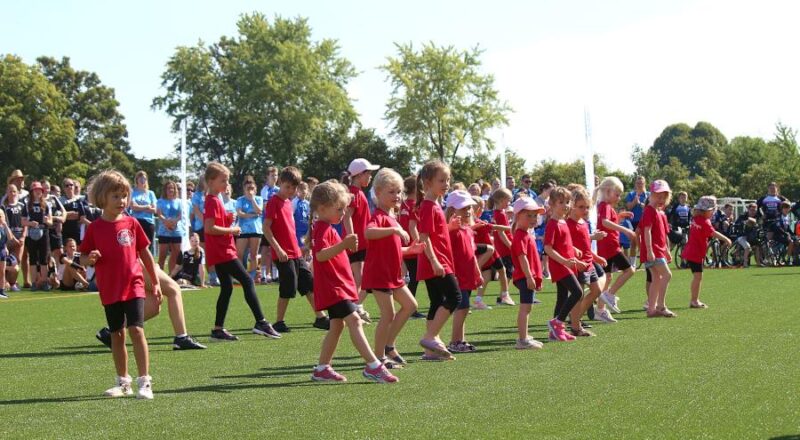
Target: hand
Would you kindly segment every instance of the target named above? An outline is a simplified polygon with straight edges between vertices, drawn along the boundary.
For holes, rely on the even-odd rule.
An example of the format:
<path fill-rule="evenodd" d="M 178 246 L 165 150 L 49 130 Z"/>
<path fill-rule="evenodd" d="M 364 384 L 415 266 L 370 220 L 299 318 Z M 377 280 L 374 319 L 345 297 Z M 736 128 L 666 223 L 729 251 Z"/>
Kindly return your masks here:
<path fill-rule="evenodd" d="M 636 234 L 630 231 L 623 232 L 628 238 L 631 242 L 635 242 L 636 240 Z"/>
<path fill-rule="evenodd" d="M 577 271 L 581 272 L 585 271 L 588 267 L 588 264 L 579 260 L 575 260 L 575 267 Z"/>
<path fill-rule="evenodd" d="M 672 256 L 669 254 L 668 253 L 666 259 L 667 263 L 671 263 L 672 261 Z"/>
<path fill-rule="evenodd" d="M 726 236 L 725 242 L 726 246 L 730 247 L 732 245 L 732 241 L 728 238 Z"/>
<path fill-rule="evenodd" d="M 157 284 L 153 286 L 153 296 L 155 297 L 157 304 L 161 305 L 162 301 L 162 293 L 161 289 L 160 284 Z"/>
<path fill-rule="evenodd" d="M 231 227 L 231 234 L 235 236 L 239 236 L 241 233 L 241 228 L 238 226 L 235 226 Z"/>
<path fill-rule="evenodd" d="M 443 266 L 438 261 L 434 261 L 432 264 L 432 268 L 435 276 L 439 277 L 443 277 L 445 275 L 445 271 Z"/>
<path fill-rule="evenodd" d="M 600 264 L 600 266 L 605 267 L 608 265 L 607 261 L 605 258 L 601 257 L 598 256 L 597 259 L 598 264 Z"/>
<path fill-rule="evenodd" d="M 596 230 L 590 237 L 591 240 L 596 241 L 602 240 L 607 237 L 607 233 L 604 231 Z"/>
<path fill-rule="evenodd" d="M 342 241 L 344 244 L 346 249 L 352 252 L 356 252 L 358 245 L 358 239 L 356 234 L 347 234 Z"/>
<path fill-rule="evenodd" d="M 408 249 L 408 253 L 415 254 L 419 254 L 425 251 L 426 245 L 424 242 L 418 242 L 411 245 Z"/>
<path fill-rule="evenodd" d="M 623 219 L 628 219 L 633 218 L 634 214 L 632 212 L 628 211 L 620 211 L 622 212 L 618 213 L 618 218 Z"/>
<path fill-rule="evenodd" d="M 531 290 L 536 290 L 536 283 L 534 279 L 532 278 L 526 278 L 526 286 Z"/>
<path fill-rule="evenodd" d="M 655 261 L 655 256 L 653 252 L 652 251 L 648 251 L 647 256 L 647 260 L 648 262 L 652 262 Z"/>
<path fill-rule="evenodd" d="M 448 230 L 453 231 L 459 229 L 461 226 L 461 218 L 457 216 L 453 216 L 450 221 L 448 225 Z"/>
<path fill-rule="evenodd" d="M 29 221 L 29 228 L 37 228 L 39 225 L 39 223 L 35 221 Z"/>
<path fill-rule="evenodd" d="M 89 253 L 89 254 L 87 258 L 90 264 L 91 265 L 95 265 L 97 261 L 101 258 L 101 254 L 98 250 L 94 250 Z"/>
<path fill-rule="evenodd" d="M 410 242 L 410 238 L 407 232 L 400 227 L 398 226 L 395 231 L 396 234 L 400 237 L 403 244 L 407 244 Z"/>
<path fill-rule="evenodd" d="M 284 250 L 282 249 L 278 249 L 277 248 L 276 253 L 280 262 L 287 262 L 288 260 L 288 256 Z"/>
<path fill-rule="evenodd" d="M 583 252 L 578 249 L 575 249 L 575 254 L 577 258 L 582 258 L 583 254 Z"/>

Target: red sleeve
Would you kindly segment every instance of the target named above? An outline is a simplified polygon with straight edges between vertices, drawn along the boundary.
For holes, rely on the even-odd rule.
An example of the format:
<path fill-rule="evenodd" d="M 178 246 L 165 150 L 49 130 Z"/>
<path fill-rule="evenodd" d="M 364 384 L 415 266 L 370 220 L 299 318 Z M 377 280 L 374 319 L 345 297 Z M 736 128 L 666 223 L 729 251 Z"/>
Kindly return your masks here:
<path fill-rule="evenodd" d="M 222 217 L 220 207 L 221 209 L 221 203 L 214 203 L 213 199 L 207 197 L 205 202 L 204 211 L 204 219 L 213 219 L 216 221 L 217 217 Z"/>
<path fill-rule="evenodd" d="M 643 232 L 645 227 L 651 227 L 656 219 L 655 216 L 656 214 L 655 209 L 650 206 L 648 206 L 644 209 L 642 217 L 640 221 L 639 226 Z"/>
<path fill-rule="evenodd" d="M 133 226 L 137 252 L 142 250 L 146 248 L 151 244 L 143 229 L 139 222 L 133 219 L 131 222 Z"/>
<path fill-rule="evenodd" d="M 547 224 L 545 229 L 544 244 L 552 246 L 554 244 L 557 233 L 558 227 L 557 229 L 557 224 L 553 221 L 549 221 Z"/>
<path fill-rule="evenodd" d="M 270 198 L 266 205 L 266 211 L 264 215 L 264 219 L 269 219 L 275 221 L 278 217 L 277 203 L 273 201 L 273 198 Z"/>
<path fill-rule="evenodd" d="M 518 240 L 514 239 L 512 243 L 511 251 L 513 256 L 517 258 L 521 255 L 528 255 L 528 250 L 526 244 L 523 240 Z"/>
<path fill-rule="evenodd" d="M 716 230 L 713 226 L 709 219 L 706 219 L 704 222 L 705 235 L 709 237 L 709 238 L 713 236 L 713 235 Z"/>
<path fill-rule="evenodd" d="M 88 255 L 92 251 L 96 249 L 96 246 L 94 242 L 94 231 L 95 229 L 94 224 L 89 224 L 86 230 L 84 238 L 81 243 L 79 249 L 82 255 Z M 134 222 L 138 225 L 138 221 Z"/>
<path fill-rule="evenodd" d="M 379 225 L 378 217 L 377 215 L 373 215 L 367 224 L 367 228 L 373 228 L 384 227 L 381 225 Z"/>
<path fill-rule="evenodd" d="M 602 226 L 603 220 L 610 218 L 610 205 L 604 202 L 603 202 L 601 207 L 599 207 L 597 215 L 598 215 L 597 221 L 598 225 L 598 226 Z"/>
<path fill-rule="evenodd" d="M 434 230 L 434 208 L 432 204 L 426 203 L 420 207 L 418 224 L 417 226 L 419 234 L 431 234 Z"/>

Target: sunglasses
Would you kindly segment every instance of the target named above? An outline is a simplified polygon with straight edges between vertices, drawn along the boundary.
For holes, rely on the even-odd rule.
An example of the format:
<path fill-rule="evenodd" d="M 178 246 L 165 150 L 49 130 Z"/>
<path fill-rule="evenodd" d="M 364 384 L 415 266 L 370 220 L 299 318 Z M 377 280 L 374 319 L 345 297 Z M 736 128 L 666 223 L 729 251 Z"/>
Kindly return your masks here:
<path fill-rule="evenodd" d="M 75 185 L 71 183 L 68 184 L 64 185 L 64 187 L 72 187 Z"/>

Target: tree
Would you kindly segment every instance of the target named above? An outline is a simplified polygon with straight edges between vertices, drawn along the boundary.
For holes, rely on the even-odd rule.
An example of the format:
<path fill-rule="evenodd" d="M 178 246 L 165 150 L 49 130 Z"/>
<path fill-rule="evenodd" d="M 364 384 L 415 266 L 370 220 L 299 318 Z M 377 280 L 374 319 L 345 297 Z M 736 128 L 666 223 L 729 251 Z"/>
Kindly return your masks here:
<path fill-rule="evenodd" d="M 26 64 L 19 58 L 13 55 L 6 55 L 0 59 L 0 155 L 3 159 L 0 163 L 0 176 L 8 176 L 13 169 L 18 168 L 36 179 L 46 177 L 58 181 L 69 174 L 86 172 L 77 162 L 79 151 L 74 141 L 75 133 L 72 121 L 66 116 L 69 102 L 36 68 Z"/>
<path fill-rule="evenodd" d="M 167 63 L 167 69 L 162 75 L 162 87 L 167 91 L 153 100 L 153 109 L 162 109 L 173 118 L 173 130 L 177 131 L 183 120 L 188 120 L 187 148 L 194 162 L 200 166 L 211 160 L 221 161 L 232 168 L 234 182 L 238 183 L 246 174 L 261 175 L 268 165 L 297 163 L 316 141 L 324 137 L 326 132 L 346 132 L 357 118 L 345 88 L 356 72 L 349 61 L 340 56 L 337 41 L 328 39 L 317 42 L 311 41 L 311 30 L 306 19 L 289 20 L 276 17 L 271 24 L 263 14 L 242 15 L 238 23 L 238 37 L 221 37 L 218 42 L 207 47 L 201 42 L 192 47 L 179 47 Z"/>
<path fill-rule="evenodd" d="M 666 127 L 654 142 L 651 150 L 657 159 L 658 165 L 663 166 L 667 165 L 673 157 L 679 160 L 689 171 L 693 175 L 702 175 L 705 170 L 715 168 L 720 164 L 720 150 L 727 145 L 727 140 L 717 128 L 706 122 L 698 122 L 693 129 L 684 123 L 674 124 Z"/>
<path fill-rule="evenodd" d="M 536 188 L 543 183 L 550 180 L 554 180 L 560 185 L 565 186 L 571 183 L 586 184 L 585 165 L 584 160 L 577 160 L 567 163 L 550 160 L 544 160 L 535 164 L 531 172 L 533 182 Z M 595 171 L 595 175 L 601 178 L 608 176 L 615 176 L 620 178 L 624 182 L 630 177 L 620 170 L 611 170 L 609 166 L 605 163 L 599 155 L 594 155 L 593 159 Z"/>
<path fill-rule="evenodd" d="M 405 177 L 411 174 L 413 161 L 412 154 L 407 148 L 399 147 L 389 147 L 385 140 L 376 134 L 374 130 L 359 128 L 353 135 L 330 133 L 325 140 L 316 144 L 308 153 L 300 164 L 302 168 L 304 176 L 314 176 L 322 181 L 331 178 L 339 178 L 341 173 L 346 170 L 351 160 L 355 158 L 364 158 L 383 167 L 392 168 Z"/>
<path fill-rule="evenodd" d="M 491 151 L 494 145 L 488 134 L 490 129 L 508 124 L 507 115 L 512 109 L 506 102 L 499 99 L 493 76 L 480 73 L 482 51 L 476 48 L 464 52 L 451 47 L 437 47 L 430 43 L 422 46 L 421 51 L 416 51 L 411 44 L 396 44 L 397 57 L 389 57 L 387 63 L 380 68 L 386 72 L 394 90 L 387 104 L 386 118 L 393 126 L 392 133 L 413 149 L 419 161 L 435 158 L 450 163 L 455 163 L 461 146 L 475 154 L 484 149 Z"/>
<path fill-rule="evenodd" d="M 73 122 L 75 133 L 74 141 L 79 150 L 79 161 L 84 164 L 89 175 L 94 175 L 105 169 L 114 168 L 130 176 L 135 172 L 134 161 L 127 138 L 128 134 L 123 115 L 119 111 L 119 103 L 116 99 L 114 89 L 103 85 L 98 75 L 92 72 L 76 70 L 71 66 L 69 57 L 64 57 L 59 61 L 50 57 L 38 57 L 37 61 L 39 68 L 47 79 L 59 90 L 69 103 L 69 107 L 65 113 Z"/>
<path fill-rule="evenodd" d="M 457 156 L 451 166 L 452 175 L 451 182 L 461 182 L 468 185 L 481 179 L 488 182 L 495 178 L 500 178 L 500 160 L 499 156 L 493 156 L 486 152 L 482 151 L 465 157 Z M 526 164 L 525 159 L 512 149 L 506 149 L 506 172 L 508 176 L 512 176 L 519 177 L 526 173 Z"/>

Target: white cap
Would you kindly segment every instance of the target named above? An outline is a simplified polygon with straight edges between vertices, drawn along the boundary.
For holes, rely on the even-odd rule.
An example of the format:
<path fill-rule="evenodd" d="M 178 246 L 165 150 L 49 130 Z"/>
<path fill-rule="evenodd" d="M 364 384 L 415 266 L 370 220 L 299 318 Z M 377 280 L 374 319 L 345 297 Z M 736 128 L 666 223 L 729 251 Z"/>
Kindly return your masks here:
<path fill-rule="evenodd" d="M 476 204 L 471 195 L 467 191 L 461 190 L 457 190 L 452 192 L 447 196 L 446 205 L 448 208 L 461 209 L 466 207 L 471 206 Z"/>
<path fill-rule="evenodd" d="M 378 164 L 374 165 L 365 159 L 361 158 L 357 158 L 350 163 L 348 167 L 348 171 L 351 176 L 354 176 L 362 173 L 368 170 L 372 171 L 377 170 L 381 167 Z"/>
<path fill-rule="evenodd" d="M 537 212 L 541 214 L 545 212 L 545 208 L 538 205 L 532 198 L 528 197 L 521 197 L 513 203 L 513 211 L 515 215 L 524 210 L 528 210 Z"/>

